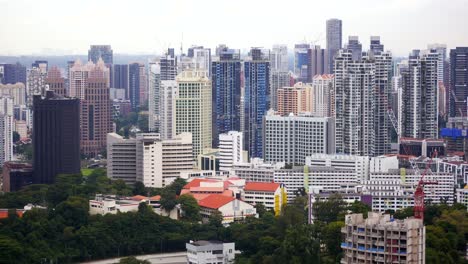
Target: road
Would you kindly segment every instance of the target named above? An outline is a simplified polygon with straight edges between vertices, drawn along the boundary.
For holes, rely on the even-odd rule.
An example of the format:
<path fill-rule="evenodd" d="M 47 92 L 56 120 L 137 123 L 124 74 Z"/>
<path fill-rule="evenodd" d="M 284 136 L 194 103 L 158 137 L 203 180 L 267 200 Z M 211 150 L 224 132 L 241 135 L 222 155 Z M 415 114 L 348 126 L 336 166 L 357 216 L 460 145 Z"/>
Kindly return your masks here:
<path fill-rule="evenodd" d="M 143 260 L 148 260 L 150 263 L 155 264 L 186 264 L 187 262 L 186 256 L 186 252 L 176 252 L 172 253 L 157 254 L 134 256 L 138 259 Z M 113 259 L 108 259 L 104 260 L 87 262 L 83 262 L 83 264 L 114 264 L 119 262 L 120 258 L 115 258 Z"/>

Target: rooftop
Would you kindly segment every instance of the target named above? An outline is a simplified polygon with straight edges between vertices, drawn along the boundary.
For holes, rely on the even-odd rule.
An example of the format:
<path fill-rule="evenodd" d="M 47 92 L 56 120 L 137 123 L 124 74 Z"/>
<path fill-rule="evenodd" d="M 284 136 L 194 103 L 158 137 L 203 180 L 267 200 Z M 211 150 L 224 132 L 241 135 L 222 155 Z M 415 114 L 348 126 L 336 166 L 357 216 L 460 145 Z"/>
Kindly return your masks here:
<path fill-rule="evenodd" d="M 199 205 L 202 207 L 210 208 L 213 209 L 217 209 L 221 207 L 234 200 L 235 200 L 235 198 L 219 194 L 212 194 L 199 201 Z"/>
<path fill-rule="evenodd" d="M 244 188 L 244 190 L 249 191 L 258 191 L 271 192 L 275 192 L 280 186 L 280 184 L 279 183 L 275 183 L 255 182 L 247 182 Z"/>

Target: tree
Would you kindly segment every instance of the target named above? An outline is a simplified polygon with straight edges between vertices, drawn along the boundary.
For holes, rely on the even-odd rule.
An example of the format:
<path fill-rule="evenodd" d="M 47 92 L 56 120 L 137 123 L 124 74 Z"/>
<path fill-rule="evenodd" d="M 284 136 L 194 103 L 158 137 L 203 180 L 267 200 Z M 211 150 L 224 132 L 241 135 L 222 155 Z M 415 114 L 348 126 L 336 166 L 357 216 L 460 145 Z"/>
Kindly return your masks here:
<path fill-rule="evenodd" d="M 280 263 L 292 263 L 296 264 L 309 263 L 319 263 L 320 255 L 319 257 L 320 247 L 320 243 L 316 240 L 316 236 L 315 231 L 313 226 L 304 224 L 293 227 L 287 228 L 286 234 L 279 250 L 278 259 Z"/>
<path fill-rule="evenodd" d="M 264 205 L 265 204 L 259 203 L 258 202 L 255 206 L 257 214 L 258 212 L 259 217 L 263 217 L 265 214 L 266 212 L 267 214 L 267 210 Z"/>
<path fill-rule="evenodd" d="M 222 227 L 223 215 L 217 210 L 216 209 L 209 217 L 209 225 L 217 228 Z"/>
<path fill-rule="evenodd" d="M 74 226 L 72 227 L 78 228 L 86 224 L 88 220 L 88 216 L 89 206 L 88 200 L 82 197 L 76 196 L 70 196 L 67 200 L 61 203 L 56 207 L 55 214 L 57 216 L 63 217 L 65 225 L 70 226 Z"/>
<path fill-rule="evenodd" d="M 368 212 L 371 211 L 371 207 L 368 205 L 364 203 L 359 201 L 355 201 L 355 202 L 351 204 L 348 206 L 348 210 L 352 213 L 362 213 L 365 219 L 366 217 L 367 219 Z"/>
<path fill-rule="evenodd" d="M 138 128 L 143 132 L 148 132 L 149 128 L 148 127 L 149 123 L 148 122 L 148 113 L 144 114 L 140 112 L 138 116 Z"/>
<path fill-rule="evenodd" d="M 138 207 L 138 212 L 142 214 L 146 214 L 154 212 L 153 211 L 152 207 L 150 206 L 145 202 L 141 202 Z"/>
<path fill-rule="evenodd" d="M 19 141 L 20 139 L 20 134 L 18 132 L 14 131 L 13 132 L 13 142 L 15 143 Z"/>
<path fill-rule="evenodd" d="M 179 195 L 184 186 L 188 183 L 187 182 L 185 179 L 180 178 L 176 178 L 168 187 L 168 188 L 173 190 L 177 195 Z"/>
<path fill-rule="evenodd" d="M 201 221 L 200 208 L 196 199 L 190 194 L 184 194 L 179 197 L 178 200 L 184 215 L 184 218 L 191 221 Z"/>
<path fill-rule="evenodd" d="M 328 223 L 340 220 L 339 218 L 343 218 L 344 221 L 345 204 L 340 195 L 336 194 L 337 195 L 332 195 L 325 201 L 318 201 L 313 204 L 313 214 L 316 220 Z"/>
<path fill-rule="evenodd" d="M 151 262 L 147 260 L 140 260 L 132 256 L 133 257 L 128 257 L 120 259 L 119 264 L 150 264 Z"/>
<path fill-rule="evenodd" d="M 145 187 L 143 183 L 139 181 L 136 181 L 134 185 L 132 191 L 133 195 L 146 195 L 146 191 Z"/>
<path fill-rule="evenodd" d="M 161 193 L 161 198 L 160 203 L 162 208 L 169 212 L 170 211 L 175 208 L 175 207 L 177 204 L 176 195 L 175 191 L 170 188 L 164 188 Z"/>

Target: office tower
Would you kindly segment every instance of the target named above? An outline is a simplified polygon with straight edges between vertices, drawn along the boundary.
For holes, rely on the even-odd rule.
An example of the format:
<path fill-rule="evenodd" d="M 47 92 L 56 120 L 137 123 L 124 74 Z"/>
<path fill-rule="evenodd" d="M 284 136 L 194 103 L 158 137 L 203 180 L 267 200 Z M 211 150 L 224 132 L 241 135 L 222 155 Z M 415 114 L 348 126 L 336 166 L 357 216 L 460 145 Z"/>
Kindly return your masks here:
<path fill-rule="evenodd" d="M 112 102 L 112 116 L 113 120 L 116 120 L 120 118 L 121 117 L 128 117 L 128 116 L 131 111 L 131 104 L 129 100 L 121 99 L 113 99 Z"/>
<path fill-rule="evenodd" d="M 450 117 L 456 117 L 460 116 L 464 117 L 467 116 L 467 105 L 465 101 L 468 97 L 468 47 L 458 47 L 450 50 L 450 99 L 449 103 L 450 111 Z"/>
<path fill-rule="evenodd" d="M 13 104 L 16 105 L 25 105 L 26 92 L 25 85 L 22 83 L 18 83 L 14 84 L 0 84 L 0 97 L 4 97 L 5 96 L 13 98 Z"/>
<path fill-rule="evenodd" d="M 334 59 L 338 52 L 342 47 L 342 21 L 338 19 L 330 19 L 326 21 L 326 52 L 325 69 L 325 73 L 333 73 L 334 67 Z"/>
<path fill-rule="evenodd" d="M 365 58 L 375 64 L 375 87 L 377 92 L 375 99 L 375 109 L 374 118 L 375 126 L 374 124 L 375 132 L 375 155 L 379 156 L 390 153 L 390 138 L 389 129 L 393 129 L 392 125 L 387 113 L 389 105 L 392 101 L 390 96 L 392 91 L 391 89 L 392 67 L 392 53 L 388 52 L 382 52 L 372 53 Z"/>
<path fill-rule="evenodd" d="M 370 39 L 370 51 L 376 54 L 380 53 L 384 51 L 384 46 L 380 41 L 380 36 L 371 36 Z"/>
<path fill-rule="evenodd" d="M 273 111 L 269 111 L 264 120 L 264 151 L 263 159 L 267 162 L 283 162 L 294 165 L 304 165 L 306 157 L 315 153 L 330 154 L 335 152 L 335 130 L 333 118 L 321 117 L 313 117 L 309 114 L 304 114 L 283 116 L 277 115 Z"/>
<path fill-rule="evenodd" d="M 198 155 L 201 154 L 204 149 L 211 148 L 212 140 L 212 121 L 211 82 L 207 75 L 206 71 L 187 70 L 177 76 L 178 95 L 175 99 L 175 134 L 180 134 L 184 132 L 189 132 L 192 134 L 193 150 L 193 159 L 197 160 Z"/>
<path fill-rule="evenodd" d="M 128 91 L 129 99 L 131 103 L 133 111 L 137 112 L 141 105 L 141 99 L 142 101 L 141 95 L 146 96 L 146 81 L 145 68 L 144 64 L 140 63 L 130 63 L 129 66 L 129 87 Z"/>
<path fill-rule="evenodd" d="M 167 52 L 166 54 L 170 57 L 173 58 L 175 58 L 175 52 L 174 48 L 169 48 L 168 47 Z"/>
<path fill-rule="evenodd" d="M 129 84 L 129 65 L 125 64 L 115 64 L 113 65 L 112 66 L 112 84 L 111 88 L 124 89 L 125 89 L 126 93 L 126 98 L 129 98 L 128 92 Z"/>
<path fill-rule="evenodd" d="M 33 96 L 36 95 L 44 95 L 45 93 L 46 88 L 45 79 L 47 75 L 47 74 L 43 72 L 40 68 L 33 68 L 27 70 L 26 96 L 26 104 L 30 107 L 32 107 L 33 100 Z"/>
<path fill-rule="evenodd" d="M 167 54 L 163 56 L 160 56 L 159 58 L 160 72 L 161 76 L 161 80 L 175 80 L 177 73 L 177 61 L 175 57 Z"/>
<path fill-rule="evenodd" d="M 275 109 L 273 110 L 278 110 L 278 90 L 285 87 L 289 87 L 290 85 L 290 80 L 291 76 L 289 72 L 273 71 L 271 71 L 270 76 L 271 93 L 270 96 L 271 104 L 270 108 Z"/>
<path fill-rule="evenodd" d="M 67 96 L 67 93 L 65 85 L 65 79 L 61 76 L 61 72 L 57 66 L 53 66 L 47 73 L 47 77 L 45 79 L 45 85 L 47 85 L 49 90 L 53 91 L 55 95 L 61 96 L 62 97 Z"/>
<path fill-rule="evenodd" d="M 310 49 L 310 45 L 308 44 L 296 44 L 294 50 L 294 73 L 297 77 L 299 81 L 303 82 L 307 82 L 309 77 L 308 78 L 309 71 L 308 67 L 310 59 L 309 56 L 308 50 Z"/>
<path fill-rule="evenodd" d="M 4 161 L 10 161 L 13 157 L 13 128 L 14 130 L 13 123 L 13 99 L 10 97 L 0 97 L 0 166 L 3 166 Z"/>
<path fill-rule="evenodd" d="M 228 171 L 232 169 L 234 164 L 242 163 L 243 159 L 242 158 L 243 152 L 242 148 L 243 146 L 243 137 L 242 132 L 234 131 L 229 131 L 228 133 L 224 133 L 219 135 L 219 152 L 220 160 L 219 164 L 220 166 L 220 170 L 224 171 Z"/>
<path fill-rule="evenodd" d="M 325 73 L 325 50 L 321 49 L 319 45 L 314 45 L 308 50 L 309 56 L 310 61 L 309 62 L 308 68 L 309 72 L 308 77 L 309 77 L 308 82 L 311 82 L 314 76 L 317 75 L 321 75 Z"/>
<path fill-rule="evenodd" d="M 437 82 L 437 66 L 439 58 L 439 54 L 434 52 L 430 52 L 426 54 L 420 54 L 416 56 L 410 56 L 408 62 L 408 68 L 401 71 L 402 79 L 402 85 L 401 104 L 402 108 L 398 126 L 402 137 L 421 138 L 438 138 L 438 108 L 437 104 L 438 100 L 437 91 L 438 87 Z"/>
<path fill-rule="evenodd" d="M 5 84 L 15 84 L 19 82 L 24 84 L 25 86 L 26 84 L 27 77 L 26 71 L 26 67 L 22 65 L 19 62 L 15 64 L 4 64 L 0 65 L 3 69 L 3 74 L 2 83 Z"/>
<path fill-rule="evenodd" d="M 310 112 L 315 116 L 322 117 L 334 117 L 334 110 L 335 100 L 333 87 L 334 75 L 330 74 L 324 74 L 322 75 L 315 75 L 312 81 L 312 89 L 311 96 L 312 100 Z"/>
<path fill-rule="evenodd" d="M 78 60 L 70 70 L 70 96 L 80 99 L 80 143 L 82 153 L 89 156 L 96 156 L 106 147 L 106 134 L 112 131 L 111 106 L 109 92 L 109 70 L 105 65 L 101 58 L 97 64 L 90 62 L 84 65 Z"/>
<path fill-rule="evenodd" d="M 202 49 L 205 47 L 201 46 L 193 45 L 191 47 L 187 49 L 187 57 L 193 58 L 194 56 L 194 52 L 195 54 L 194 50 L 197 49 Z"/>
<path fill-rule="evenodd" d="M 374 116 L 376 109 L 375 74 L 375 64 L 367 61 L 352 61 L 352 53 L 348 50 L 340 50 L 335 61 L 335 82 L 334 89 L 335 93 L 336 135 L 336 152 L 356 155 L 375 156 L 375 139 Z"/>
<path fill-rule="evenodd" d="M 293 87 L 285 87 L 278 89 L 277 94 L 277 100 L 278 114 L 281 116 L 285 116 L 291 114 L 297 115 L 298 113 L 305 112 L 310 112 L 312 107 L 311 102 L 312 104 L 311 97 L 312 88 L 309 84 L 305 84 L 301 82 L 297 82 Z"/>
<path fill-rule="evenodd" d="M 230 131 L 241 131 L 241 116 L 242 112 L 241 97 L 241 69 L 240 50 L 230 49 L 225 46 L 217 48 L 217 57 L 213 58 L 212 65 L 212 136 L 213 140 L 212 145 L 214 147 L 218 146 L 218 138 L 219 134 L 226 133 Z"/>
<path fill-rule="evenodd" d="M 159 106 L 159 110 L 160 126 L 159 131 L 162 139 L 172 139 L 175 135 L 175 105 L 176 107 L 175 101 L 178 96 L 179 92 L 178 86 L 176 81 L 161 81 L 160 90 Z"/>
<path fill-rule="evenodd" d="M 137 135 L 136 139 L 137 143 L 136 164 L 136 180 L 142 182 L 146 187 L 161 188 L 171 184 L 175 179 L 180 177 L 181 172 L 189 170 L 193 170 L 192 138 L 190 133 L 183 133 L 178 135 L 172 139 L 161 140 L 158 134 L 152 133 L 142 133 Z"/>
<path fill-rule="evenodd" d="M 33 145 L 33 164 L 34 170 L 33 183 L 38 184 L 49 184 L 55 182 L 55 177 L 59 174 L 80 174 L 80 119 L 79 115 L 80 109 L 80 101 L 76 98 L 65 98 L 54 95 L 53 91 L 47 91 L 45 97 L 38 95 L 34 96 L 33 103 L 34 118 Z"/>
<path fill-rule="evenodd" d="M 263 135 L 262 126 L 263 119 L 270 107 L 270 74 L 269 51 L 258 48 L 252 48 L 250 52 L 249 56 L 244 63 L 244 80 L 245 84 L 244 99 L 244 150 L 247 150 L 252 157 L 263 157 L 262 137 Z"/>
<path fill-rule="evenodd" d="M 211 59 L 212 61 L 211 54 L 211 49 L 207 48 L 203 48 L 203 46 L 195 48 L 192 50 L 193 54 L 192 58 L 195 68 L 195 69 L 200 70 L 208 71 L 208 75 L 210 78 L 211 74 Z"/>
<path fill-rule="evenodd" d="M 421 219 L 409 218 L 402 220 L 395 220 L 391 215 L 372 212 L 370 212 L 367 219 L 364 219 L 363 214 L 351 214 L 345 216 L 345 227 L 341 228 L 344 235 L 341 245 L 343 252 L 343 257 L 340 263 L 350 263 L 348 264 L 361 263 L 416 263 L 420 264 L 425 263 L 425 245 L 426 241 L 424 224 Z M 350 241 L 358 241 L 360 242 L 354 243 Z"/>
<path fill-rule="evenodd" d="M 359 41 L 359 40 L 358 36 L 349 36 L 348 42 L 345 46 L 345 49 L 347 49 L 351 51 L 352 53 L 352 59 L 355 61 L 357 61 L 361 59 L 362 57 L 362 45 Z"/>
<path fill-rule="evenodd" d="M 160 132 L 160 95 L 161 77 L 161 73 L 160 64 L 156 62 L 150 62 L 149 66 L 149 70 L 148 79 L 149 77 L 148 86 L 148 107 L 149 111 L 148 122 L 149 122 L 148 127 L 151 132 Z"/>
<path fill-rule="evenodd" d="M 73 66 L 75 62 L 76 61 L 67 61 L 66 76 L 66 87 L 67 95 L 70 95 L 70 70 Z"/>
<path fill-rule="evenodd" d="M 91 45 L 89 50 L 88 51 L 88 61 L 92 61 L 95 65 L 98 61 L 100 57 L 108 67 L 113 64 L 113 51 L 110 45 Z"/>
<path fill-rule="evenodd" d="M 285 45 L 274 45 L 270 54 L 270 57 L 271 71 L 286 72 L 290 71 L 289 70 L 288 61 L 288 53 L 287 46 Z"/>
<path fill-rule="evenodd" d="M 48 61 L 44 60 L 36 60 L 36 61 L 32 63 L 31 68 L 38 68 L 42 71 L 40 72 L 46 74 L 48 71 Z"/>

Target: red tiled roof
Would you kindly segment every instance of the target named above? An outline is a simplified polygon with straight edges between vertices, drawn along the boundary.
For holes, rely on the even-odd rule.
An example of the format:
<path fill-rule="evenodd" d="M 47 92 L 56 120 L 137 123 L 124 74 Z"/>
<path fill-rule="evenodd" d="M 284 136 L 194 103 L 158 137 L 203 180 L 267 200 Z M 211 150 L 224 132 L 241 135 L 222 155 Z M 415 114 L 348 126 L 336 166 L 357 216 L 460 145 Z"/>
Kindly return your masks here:
<path fill-rule="evenodd" d="M 247 182 L 244 188 L 244 190 L 249 191 L 258 191 L 271 192 L 275 192 L 280 186 L 280 184 L 278 183 L 274 183 L 256 182 Z"/>
<path fill-rule="evenodd" d="M 190 192 L 206 192 L 219 193 L 224 191 L 225 189 L 222 187 L 191 187 L 190 190 Z"/>
<path fill-rule="evenodd" d="M 1 210 L 0 213 L 0 219 L 4 219 L 8 218 L 8 210 Z M 24 213 L 24 211 L 16 210 L 16 213 L 18 217 L 22 217 Z"/>
<path fill-rule="evenodd" d="M 131 199 L 136 201 L 140 201 L 148 198 L 148 197 L 140 195 L 135 195 L 137 196 L 133 196 Z"/>
<path fill-rule="evenodd" d="M 233 197 L 229 197 L 224 195 L 216 194 L 212 194 L 199 201 L 199 205 L 202 207 L 210 208 L 213 209 L 217 209 L 230 202 L 236 199 Z"/>
<path fill-rule="evenodd" d="M 189 189 L 193 187 L 200 187 L 200 183 L 203 182 L 216 182 L 215 180 L 203 179 L 197 178 L 195 179 L 194 179 L 188 183 L 182 188 L 185 189 Z"/>
<path fill-rule="evenodd" d="M 149 198 L 151 201 L 160 201 L 161 200 L 161 196 L 159 195 L 155 195 L 157 196 L 153 196 Z"/>

